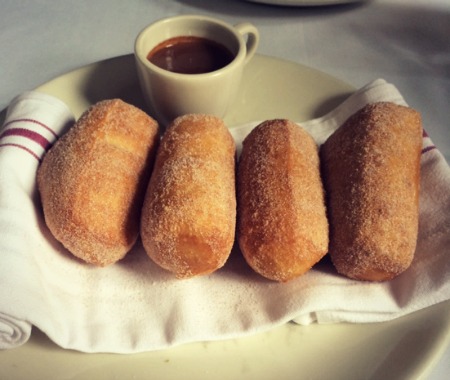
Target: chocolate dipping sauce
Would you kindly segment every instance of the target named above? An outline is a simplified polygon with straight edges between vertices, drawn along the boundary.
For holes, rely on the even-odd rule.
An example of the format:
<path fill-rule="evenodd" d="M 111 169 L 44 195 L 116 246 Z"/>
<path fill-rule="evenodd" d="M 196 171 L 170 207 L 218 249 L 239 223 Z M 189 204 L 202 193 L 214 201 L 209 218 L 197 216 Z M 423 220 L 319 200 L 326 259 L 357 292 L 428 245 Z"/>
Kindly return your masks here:
<path fill-rule="evenodd" d="M 151 50 L 147 56 L 148 60 L 160 68 L 173 72 L 185 74 L 197 74 L 206 73 L 218 70 L 229 64 L 235 57 L 226 47 L 219 43 L 203 37 L 187 36 L 180 36 L 164 41 Z"/>

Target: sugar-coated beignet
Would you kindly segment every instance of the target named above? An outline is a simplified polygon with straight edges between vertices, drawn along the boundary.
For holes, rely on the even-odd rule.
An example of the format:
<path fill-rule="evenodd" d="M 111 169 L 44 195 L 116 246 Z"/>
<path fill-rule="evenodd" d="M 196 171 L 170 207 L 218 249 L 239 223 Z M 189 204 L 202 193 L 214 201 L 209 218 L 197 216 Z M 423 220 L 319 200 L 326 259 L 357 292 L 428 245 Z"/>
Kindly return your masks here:
<path fill-rule="evenodd" d="M 317 145 L 311 136 L 299 126 L 289 120 L 269 120 L 254 128 L 245 139 L 238 166 L 238 237 L 240 249 L 248 263 L 256 272 L 269 279 L 284 282 L 304 274 L 328 252 L 328 229 L 323 188 L 320 176 L 320 169 Z"/>
<path fill-rule="evenodd" d="M 159 139 L 157 123 L 141 110 L 118 99 L 100 101 L 87 110 L 69 131 L 60 138 L 45 156 L 38 170 L 37 178 L 46 224 L 54 236 L 74 255 L 89 263 L 100 266 L 105 266 L 113 263 L 124 257 L 134 244 L 139 234 L 140 213 L 146 188 L 151 172 L 154 156 Z"/>
<path fill-rule="evenodd" d="M 420 161 L 422 144 L 422 131 L 420 115 L 413 109 L 391 103 L 383 102 L 368 105 L 348 119 L 324 144 L 321 149 L 324 183 L 327 195 L 330 223 L 330 256 L 338 272 L 348 277 L 359 280 L 382 281 L 391 279 L 406 270 L 412 262 L 418 234 L 418 212 Z"/>
<path fill-rule="evenodd" d="M 223 266 L 229 256 L 234 242 L 236 213 L 235 174 L 235 143 L 229 131 L 221 119 L 206 115 L 191 114 L 179 117 L 171 123 L 163 136 L 158 150 L 154 169 L 146 195 L 141 222 L 141 234 L 144 247 L 150 258 L 161 267 L 173 273 L 179 278 L 186 278 L 210 273 Z"/>

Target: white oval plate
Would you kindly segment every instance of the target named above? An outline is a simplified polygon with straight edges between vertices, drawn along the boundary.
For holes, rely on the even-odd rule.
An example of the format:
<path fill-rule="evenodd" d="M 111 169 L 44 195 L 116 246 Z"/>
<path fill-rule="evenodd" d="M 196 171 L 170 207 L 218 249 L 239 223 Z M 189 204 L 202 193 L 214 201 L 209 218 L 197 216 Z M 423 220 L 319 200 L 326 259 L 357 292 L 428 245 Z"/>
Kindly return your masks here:
<path fill-rule="evenodd" d="M 377 379 L 424 378 L 440 358 L 450 340 L 450 302 L 445 302 L 390 322 L 371 324 L 346 324 L 301 326 L 290 323 L 267 332 L 244 338 L 206 343 L 202 342 L 183 345 L 166 350 L 130 355 L 98 354 L 85 354 L 60 348 L 35 328 L 30 341 L 21 347 L 1 352 L 0 357 L 0 379 L 7 379 L 135 379 L 237 379 L 363 379 Z M 247 67 L 240 93 L 226 119 L 227 125 L 239 125 L 250 121 L 281 117 L 302 121 L 320 116 L 332 109 L 354 91 L 352 87 L 328 75 L 307 67 L 274 58 L 256 55 Z M 58 97 L 68 104 L 77 117 L 91 104 L 105 98 L 119 97 L 145 109 L 137 82 L 133 56 L 128 55 L 86 66 L 57 78 L 37 89 Z"/>

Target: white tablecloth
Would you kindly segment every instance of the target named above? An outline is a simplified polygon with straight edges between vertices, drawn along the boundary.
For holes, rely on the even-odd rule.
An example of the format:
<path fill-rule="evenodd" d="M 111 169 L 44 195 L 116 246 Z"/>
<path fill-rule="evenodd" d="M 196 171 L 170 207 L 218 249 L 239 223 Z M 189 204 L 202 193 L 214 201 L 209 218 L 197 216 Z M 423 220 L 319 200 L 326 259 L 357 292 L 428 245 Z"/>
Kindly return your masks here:
<path fill-rule="evenodd" d="M 425 128 L 441 152 L 450 162 L 450 103 L 450 2 L 446 0 L 373 0 L 362 4 L 314 8 L 294 8 L 276 7 L 235 0 L 183 0 L 169 1 L 165 0 L 129 1 L 113 0 L 79 1 L 27 0 L 2 2 L 0 17 L 0 109 L 4 109 L 15 96 L 68 71 L 99 60 L 130 53 L 137 32 L 153 20 L 177 14 L 194 13 L 218 16 L 231 23 L 250 21 L 257 26 L 261 34 L 259 53 L 295 61 L 322 70 L 359 88 L 376 77 L 381 77 L 396 85 L 412 107 L 421 111 Z M 430 379 L 444 379 L 450 371 L 450 348 L 444 355 L 431 374 Z"/>

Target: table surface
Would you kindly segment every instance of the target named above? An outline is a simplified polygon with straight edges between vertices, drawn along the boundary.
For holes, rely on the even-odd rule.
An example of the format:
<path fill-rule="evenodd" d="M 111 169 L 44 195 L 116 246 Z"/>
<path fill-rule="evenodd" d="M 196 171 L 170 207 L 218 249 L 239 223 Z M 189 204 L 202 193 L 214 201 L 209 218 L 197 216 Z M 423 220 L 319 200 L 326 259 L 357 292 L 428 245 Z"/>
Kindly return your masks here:
<path fill-rule="evenodd" d="M 0 16 L 0 71 L 2 82 L 0 89 L 0 109 L 4 109 L 15 96 L 69 71 L 96 61 L 131 53 L 137 33 L 148 24 L 160 18 L 182 14 L 203 14 L 218 17 L 233 24 L 248 20 L 259 28 L 261 36 L 258 52 L 303 64 L 323 71 L 358 88 L 377 78 L 383 78 L 397 86 L 411 107 L 418 109 L 422 114 L 424 127 L 438 148 L 450 163 L 450 103 L 450 2 L 446 0 L 375 0 L 352 4 L 320 7 L 280 7 L 237 0 L 98 0 L 94 1 L 44 0 L 3 0 Z M 448 348 L 428 379 L 445 379 L 450 371 L 450 348 Z"/>

